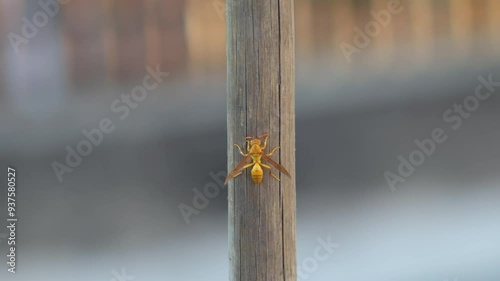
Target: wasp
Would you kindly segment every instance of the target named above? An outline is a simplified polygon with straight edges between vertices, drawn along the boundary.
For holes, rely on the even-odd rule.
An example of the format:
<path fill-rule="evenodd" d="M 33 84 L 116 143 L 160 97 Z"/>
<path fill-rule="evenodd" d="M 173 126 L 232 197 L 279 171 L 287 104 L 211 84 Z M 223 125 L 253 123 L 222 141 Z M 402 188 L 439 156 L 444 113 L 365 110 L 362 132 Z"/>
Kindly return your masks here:
<path fill-rule="evenodd" d="M 245 141 L 247 144 L 247 154 L 243 153 L 242 148 L 237 144 L 233 144 L 239 149 L 239 153 L 245 157 L 228 175 L 225 181 L 225 185 L 230 180 L 240 175 L 246 169 L 252 167 L 251 174 L 252 179 L 255 184 L 261 184 L 263 177 L 263 168 L 268 169 L 270 173 L 276 180 L 280 181 L 280 178 L 271 172 L 271 167 L 261 162 L 262 159 L 287 176 L 291 177 L 287 170 L 282 166 L 274 161 L 270 157 L 279 147 L 274 148 L 269 154 L 264 153 L 265 148 L 266 149 L 269 136 L 267 133 L 256 137 L 246 137 Z M 264 142 L 261 147 L 261 139 L 265 137 Z M 251 158 L 252 162 L 248 163 Z"/>

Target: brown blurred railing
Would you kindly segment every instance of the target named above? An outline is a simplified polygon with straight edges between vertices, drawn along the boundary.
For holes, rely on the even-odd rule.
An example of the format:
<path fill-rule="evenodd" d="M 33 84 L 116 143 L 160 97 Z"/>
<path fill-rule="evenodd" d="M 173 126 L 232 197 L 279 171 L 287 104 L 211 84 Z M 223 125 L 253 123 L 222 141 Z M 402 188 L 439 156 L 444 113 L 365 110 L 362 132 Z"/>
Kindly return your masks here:
<path fill-rule="evenodd" d="M 59 25 L 65 48 L 66 64 L 73 81 L 78 84 L 101 79 L 108 80 L 125 80 L 142 77 L 145 65 L 157 65 L 175 75 L 186 73 L 206 74 L 216 72 L 222 73 L 225 69 L 225 20 L 215 6 L 224 6 L 224 0 L 72 0 L 61 9 Z M 500 22 L 500 0 L 421 0 L 415 1 L 401 0 L 404 12 L 393 16 L 391 22 L 373 41 L 362 56 L 372 56 L 381 65 L 393 63 L 395 50 L 403 46 L 412 52 L 411 60 L 421 65 L 435 58 L 437 42 L 442 39 L 451 40 L 453 49 L 449 51 L 459 58 L 466 58 L 478 43 L 490 46 L 489 50 L 498 54 Z M 297 45 L 296 50 L 298 59 L 310 59 L 326 55 L 343 59 L 339 44 L 345 42 L 351 44 L 355 35 L 353 27 L 363 28 L 372 18 L 369 11 L 386 9 L 388 0 L 297 0 L 295 8 Z M 34 1 L 1 1 L 0 30 L 2 48 L 11 48 L 6 35 L 10 31 L 19 32 L 22 24 L 23 9 L 29 19 L 33 16 L 33 9 L 40 9 Z"/>
<path fill-rule="evenodd" d="M 67 45 L 69 66 L 71 65 L 73 77 L 77 79 L 93 79 L 96 73 L 104 73 L 109 80 L 124 80 L 142 76 L 146 65 L 160 65 L 162 69 L 169 69 L 173 72 L 179 72 L 185 70 L 187 54 L 184 27 L 185 23 L 184 16 L 185 2 L 181 0 L 160 1 L 152 0 L 102 0 L 94 0 L 90 1 L 76 1 L 64 7 L 63 16 L 63 36 Z"/>

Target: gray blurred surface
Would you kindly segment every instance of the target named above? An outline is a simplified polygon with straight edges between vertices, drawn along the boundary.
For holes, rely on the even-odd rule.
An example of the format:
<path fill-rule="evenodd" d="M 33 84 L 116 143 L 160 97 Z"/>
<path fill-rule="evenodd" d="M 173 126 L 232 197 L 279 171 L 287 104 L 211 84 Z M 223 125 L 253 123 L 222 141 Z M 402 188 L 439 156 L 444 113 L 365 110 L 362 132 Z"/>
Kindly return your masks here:
<path fill-rule="evenodd" d="M 358 101 L 336 101 L 335 92 L 324 92 L 322 108 L 340 108 L 328 110 L 303 107 L 300 102 L 308 92 L 299 84 L 297 113 L 298 247 L 298 263 L 312 255 L 318 237 L 332 236 L 341 247 L 311 275 L 310 280 L 442 280 L 458 275 L 461 280 L 493 280 L 497 277 L 500 229 L 495 222 L 500 211 L 498 181 L 500 131 L 497 125 L 499 99 L 495 96 L 482 105 L 459 130 L 449 133 L 449 139 L 393 194 L 382 177 L 385 170 L 396 170 L 398 154 L 407 154 L 415 148 L 412 140 L 428 138 L 433 128 L 448 126 L 441 120 L 444 110 L 474 91 L 477 76 L 498 72 L 497 68 L 486 68 L 476 72 L 449 71 L 437 78 L 427 74 L 404 83 L 383 77 L 361 86 L 356 79 L 343 83 L 362 92 L 381 93 L 410 92 L 414 95 L 403 101 L 390 101 L 371 106 Z M 170 104 L 167 96 L 152 96 L 131 113 L 129 119 L 97 147 L 74 172 L 64 175 L 64 182 L 59 184 L 50 165 L 52 161 L 64 161 L 66 145 L 74 145 L 82 139 L 81 128 L 90 128 L 109 113 L 105 98 L 100 107 L 80 105 L 79 125 L 69 121 L 76 112 L 47 121 L 13 119 L 3 127 L 2 164 L 15 164 L 19 171 L 19 272 L 15 280 L 111 280 L 111 270 L 124 268 L 139 280 L 159 280 L 166 276 L 168 280 L 224 280 L 227 270 L 226 189 L 186 225 L 178 209 L 178 203 L 192 204 L 192 188 L 201 188 L 210 181 L 209 172 L 224 171 L 226 163 L 225 103 L 222 82 L 209 92 L 208 87 L 181 85 L 175 96 L 192 97 L 196 102 Z M 437 87 L 449 95 L 420 98 Z M 165 88 L 157 91 L 169 91 L 168 81 Z M 92 115 L 84 110 L 97 110 Z"/>

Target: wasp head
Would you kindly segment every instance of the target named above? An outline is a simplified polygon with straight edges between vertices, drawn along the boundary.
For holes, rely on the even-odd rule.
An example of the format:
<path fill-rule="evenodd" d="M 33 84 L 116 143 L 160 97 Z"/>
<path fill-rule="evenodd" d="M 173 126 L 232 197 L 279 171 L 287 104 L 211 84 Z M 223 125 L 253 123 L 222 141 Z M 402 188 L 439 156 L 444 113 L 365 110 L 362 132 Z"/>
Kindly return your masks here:
<path fill-rule="evenodd" d="M 261 142 L 260 139 L 255 138 L 255 139 L 250 140 L 250 145 L 256 145 L 260 146 Z"/>

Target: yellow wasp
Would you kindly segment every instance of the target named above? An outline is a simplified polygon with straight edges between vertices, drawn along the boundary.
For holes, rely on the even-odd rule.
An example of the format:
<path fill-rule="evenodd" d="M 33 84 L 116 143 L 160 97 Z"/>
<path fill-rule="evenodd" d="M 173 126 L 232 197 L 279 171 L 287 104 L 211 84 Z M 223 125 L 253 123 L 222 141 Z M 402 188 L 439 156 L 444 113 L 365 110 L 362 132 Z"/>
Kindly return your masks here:
<path fill-rule="evenodd" d="M 270 153 L 266 154 L 263 152 L 267 145 L 267 142 L 269 135 L 265 134 L 260 136 L 254 137 L 246 137 L 245 140 L 247 144 L 247 149 L 248 153 L 243 153 L 242 149 L 238 144 L 234 144 L 234 146 L 238 147 L 240 154 L 244 156 L 244 158 L 228 175 L 225 181 L 225 184 L 230 180 L 240 175 L 243 171 L 243 170 L 253 166 L 251 172 L 251 176 L 254 183 L 257 184 L 261 183 L 263 178 L 263 172 L 262 168 L 265 168 L 271 170 L 271 167 L 261 162 L 261 159 L 263 159 L 277 169 L 290 178 L 290 175 L 284 167 L 274 161 L 270 157 L 279 147 L 274 148 Z M 273 176 L 276 180 L 280 181 L 280 179 L 270 171 L 271 176 Z M 263 145 L 261 147 L 261 138 L 265 137 Z M 251 158 L 252 162 L 248 163 Z"/>

